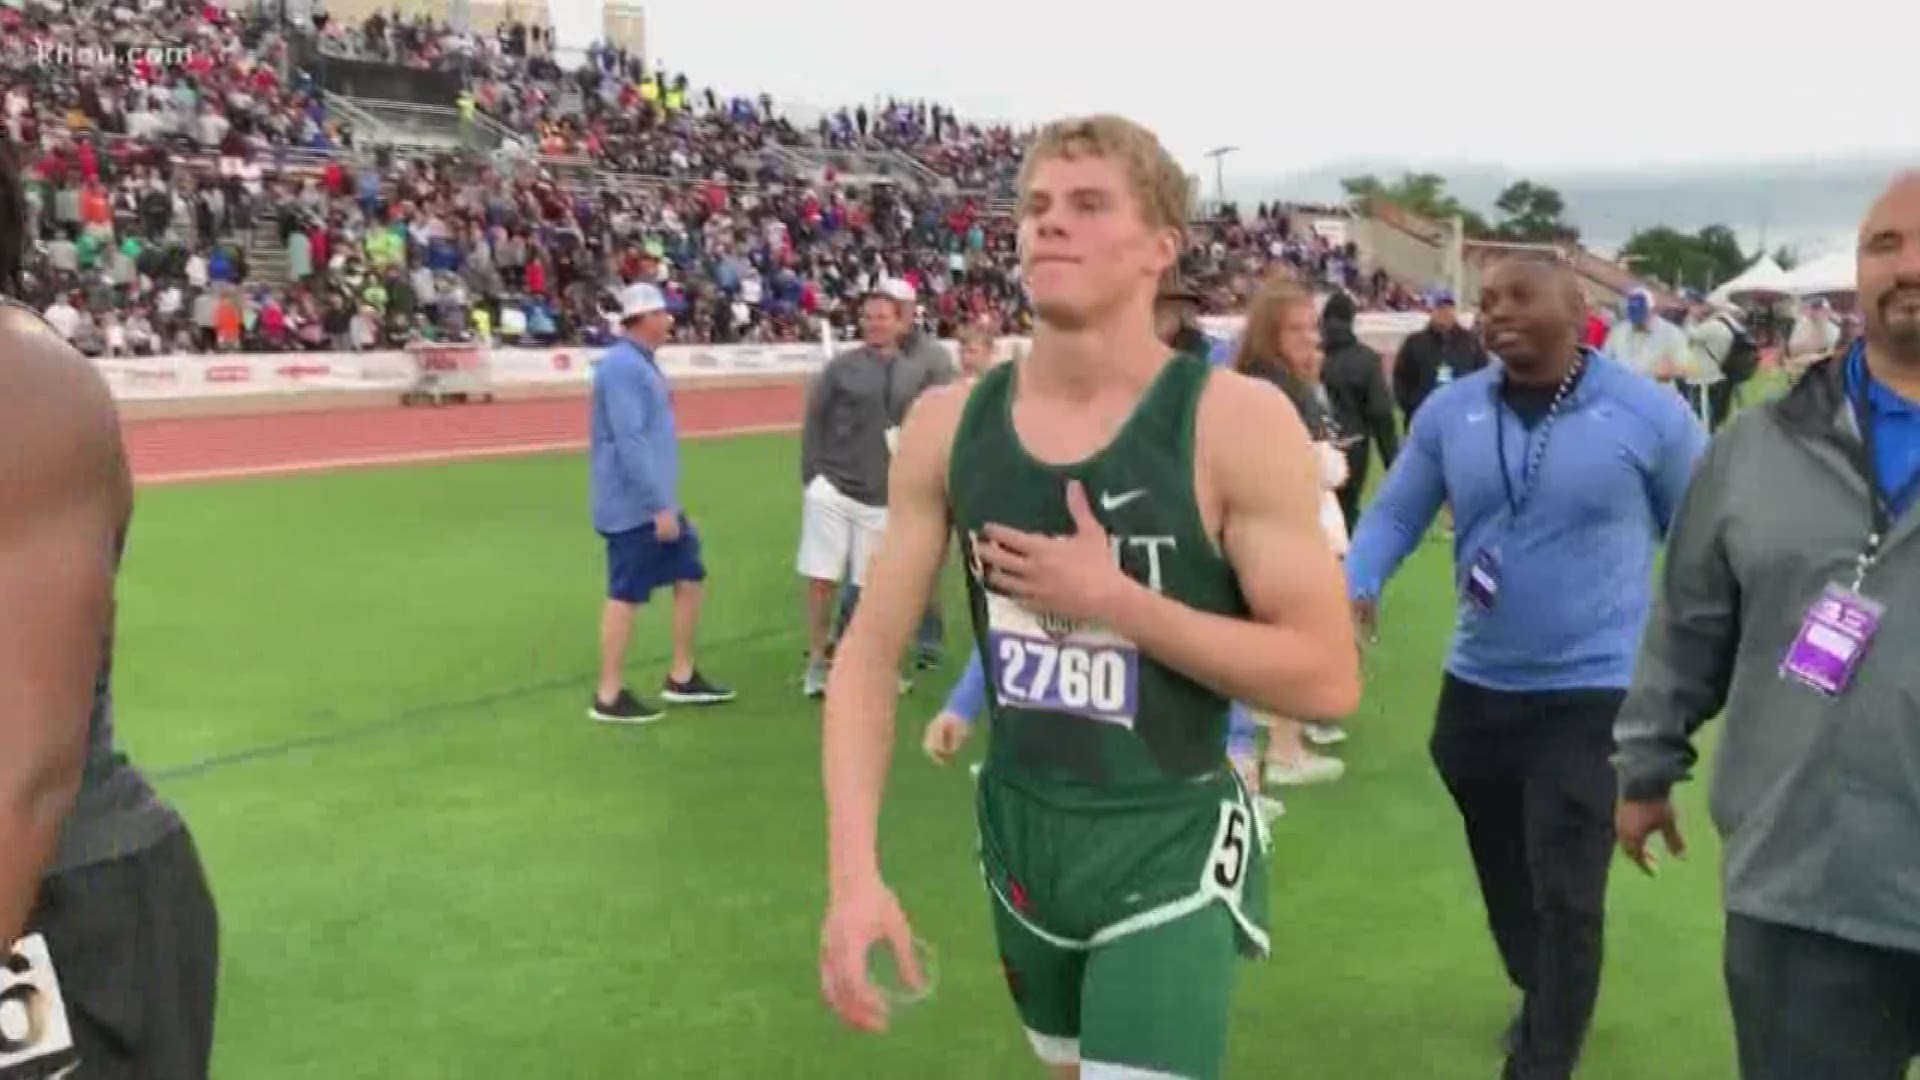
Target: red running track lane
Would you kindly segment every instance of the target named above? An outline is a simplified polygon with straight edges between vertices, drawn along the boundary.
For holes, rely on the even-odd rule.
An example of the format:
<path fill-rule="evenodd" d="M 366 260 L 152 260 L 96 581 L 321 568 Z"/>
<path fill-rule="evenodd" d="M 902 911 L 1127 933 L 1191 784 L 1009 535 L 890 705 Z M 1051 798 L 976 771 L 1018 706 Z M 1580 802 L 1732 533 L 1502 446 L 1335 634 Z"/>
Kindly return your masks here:
<path fill-rule="evenodd" d="M 140 483 L 167 483 L 430 462 L 582 449 L 588 441 L 589 403 L 585 396 L 407 408 L 398 407 L 125 421 L 123 435 L 134 476 Z M 735 388 L 707 388 L 673 392 L 680 433 L 688 438 L 795 429 L 803 415 L 804 387 L 797 383 Z"/>

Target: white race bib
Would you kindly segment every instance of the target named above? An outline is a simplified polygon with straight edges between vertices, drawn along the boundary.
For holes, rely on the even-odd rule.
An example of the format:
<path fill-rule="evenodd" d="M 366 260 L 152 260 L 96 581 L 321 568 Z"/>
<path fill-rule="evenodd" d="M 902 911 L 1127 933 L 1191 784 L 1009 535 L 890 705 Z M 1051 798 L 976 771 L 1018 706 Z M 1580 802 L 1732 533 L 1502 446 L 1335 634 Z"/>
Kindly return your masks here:
<path fill-rule="evenodd" d="M 1201 891 L 1227 901 L 1238 911 L 1253 853 L 1253 845 L 1260 842 L 1257 820 L 1244 801 L 1234 799 L 1222 801 L 1216 835 L 1201 883 Z"/>
<path fill-rule="evenodd" d="M 44 936 L 35 933 L 17 942 L 0 972 L 0 1078 L 42 1075 L 48 1067 L 59 1065 L 62 1057 L 71 1058 L 74 1049 L 66 1005 Z"/>
<path fill-rule="evenodd" d="M 1039 616 L 1011 599 L 989 592 L 987 596 L 989 646 L 996 697 L 1003 706 L 1066 713 L 1131 729 L 1139 708 L 1139 653 L 1131 643 L 1106 629 Z"/>

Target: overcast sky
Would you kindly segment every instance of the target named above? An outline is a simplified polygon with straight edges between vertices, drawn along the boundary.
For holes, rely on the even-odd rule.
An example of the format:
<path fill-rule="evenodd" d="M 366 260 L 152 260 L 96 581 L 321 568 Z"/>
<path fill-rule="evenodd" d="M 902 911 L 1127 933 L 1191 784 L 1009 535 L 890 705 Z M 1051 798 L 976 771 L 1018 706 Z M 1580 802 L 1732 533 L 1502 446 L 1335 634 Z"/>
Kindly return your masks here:
<path fill-rule="evenodd" d="M 1503 162 L 1521 170 L 1636 170 L 1646 166 L 1875 151 L 1920 150 L 1920 73 L 1910 58 L 1920 31 L 1920 4 L 1909 0 L 1825 0 L 1814 6 L 1722 0 L 1625 0 L 1569 7 L 1524 0 L 1286 4 L 1248 0 L 1181 0 L 1141 4 L 1142 18 L 1118 18 L 1116 4 L 1058 0 L 649 0 L 645 5 L 649 53 L 696 84 L 733 92 L 770 92 L 779 102 L 831 107 L 889 93 L 949 102 L 963 115 L 1031 120 L 1094 110 L 1119 112 L 1151 125 L 1190 168 L 1213 178 L 1203 153 L 1213 145 L 1239 145 L 1227 175 L 1270 176 L 1346 159 Z M 562 42 L 590 35 L 598 23 L 599 0 L 551 0 Z M 1577 30 L 1554 25 L 1578 11 Z"/>

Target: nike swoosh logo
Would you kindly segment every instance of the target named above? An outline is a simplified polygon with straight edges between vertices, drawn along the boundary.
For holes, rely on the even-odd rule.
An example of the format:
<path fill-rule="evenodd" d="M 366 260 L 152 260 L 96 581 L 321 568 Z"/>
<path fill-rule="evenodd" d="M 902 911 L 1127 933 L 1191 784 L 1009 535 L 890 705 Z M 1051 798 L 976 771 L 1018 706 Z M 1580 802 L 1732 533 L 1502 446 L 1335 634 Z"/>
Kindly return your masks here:
<path fill-rule="evenodd" d="M 1468 414 L 1466 418 L 1469 423 L 1480 423 L 1486 421 L 1489 417 L 1488 413 L 1482 412 Z"/>
<path fill-rule="evenodd" d="M 1103 493 L 1101 497 L 1101 505 L 1103 510 L 1110 512 L 1117 510 L 1138 499 L 1144 497 L 1147 493 L 1145 489 L 1135 489 L 1130 491 L 1116 495 L 1111 493 Z"/>

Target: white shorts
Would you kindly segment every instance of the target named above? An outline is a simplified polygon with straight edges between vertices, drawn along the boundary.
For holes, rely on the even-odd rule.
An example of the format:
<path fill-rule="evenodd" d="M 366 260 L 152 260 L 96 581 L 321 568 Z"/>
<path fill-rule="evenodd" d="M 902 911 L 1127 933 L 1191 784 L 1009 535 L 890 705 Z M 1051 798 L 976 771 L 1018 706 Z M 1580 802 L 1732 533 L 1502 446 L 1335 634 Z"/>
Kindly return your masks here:
<path fill-rule="evenodd" d="M 801 535 L 796 567 L 799 574 L 812 580 L 833 581 L 851 580 L 855 585 L 864 585 L 868 566 L 886 524 L 886 508 L 867 506 L 843 494 L 822 476 L 815 478 L 804 493 Z"/>

